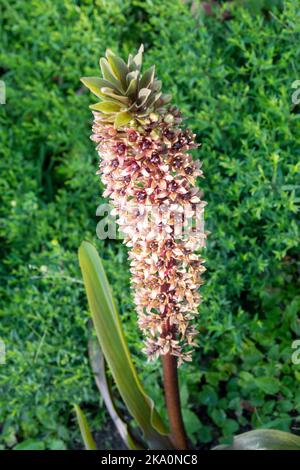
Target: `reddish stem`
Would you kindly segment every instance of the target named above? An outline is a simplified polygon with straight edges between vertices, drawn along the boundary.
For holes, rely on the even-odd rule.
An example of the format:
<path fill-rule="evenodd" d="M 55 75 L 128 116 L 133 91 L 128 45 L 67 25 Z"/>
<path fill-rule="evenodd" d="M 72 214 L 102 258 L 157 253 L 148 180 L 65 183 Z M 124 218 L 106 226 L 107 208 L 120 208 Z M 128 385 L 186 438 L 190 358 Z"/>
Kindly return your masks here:
<path fill-rule="evenodd" d="M 180 450 L 184 450 L 188 448 L 187 443 L 187 439 L 181 412 L 179 389 L 178 385 L 177 362 L 177 358 L 169 353 L 162 356 L 163 374 L 164 383 L 165 397 L 171 432 L 171 439 L 176 449 Z"/>

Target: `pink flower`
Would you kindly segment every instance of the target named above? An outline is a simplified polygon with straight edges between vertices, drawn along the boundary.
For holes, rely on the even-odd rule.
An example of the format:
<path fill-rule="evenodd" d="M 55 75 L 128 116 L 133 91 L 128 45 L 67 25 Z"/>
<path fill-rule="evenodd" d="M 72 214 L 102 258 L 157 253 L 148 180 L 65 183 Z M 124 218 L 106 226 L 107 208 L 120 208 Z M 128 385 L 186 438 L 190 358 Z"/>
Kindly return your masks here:
<path fill-rule="evenodd" d="M 125 128 L 117 131 L 110 126 L 102 123 L 95 111 L 92 140 L 98 143 L 97 149 L 101 158 L 99 172 L 106 187 L 104 195 L 110 197 L 115 208 L 121 230 L 125 235 L 125 242 L 130 249 L 129 256 L 131 263 L 132 286 L 139 319 L 138 323 L 146 338 L 145 352 L 152 359 L 169 352 L 179 358 L 179 362 L 190 361 L 192 348 L 195 344 L 194 339 L 197 333 L 193 324 L 201 299 L 198 289 L 202 282 L 201 275 L 204 270 L 202 257 L 194 251 L 202 247 L 206 233 L 192 232 L 187 237 L 177 238 L 175 232 L 176 223 L 182 226 L 182 214 L 186 212 L 192 219 L 198 210 L 202 211 L 205 204 L 201 199 L 200 191 L 195 186 L 195 178 L 202 175 L 201 169 L 188 153 L 190 149 L 195 148 L 194 137 L 188 130 L 182 131 L 179 127 L 181 120 L 176 110 L 172 107 L 153 121 L 149 118 L 138 128 Z M 174 118 L 173 123 L 168 123 L 165 118 L 171 114 Z"/>

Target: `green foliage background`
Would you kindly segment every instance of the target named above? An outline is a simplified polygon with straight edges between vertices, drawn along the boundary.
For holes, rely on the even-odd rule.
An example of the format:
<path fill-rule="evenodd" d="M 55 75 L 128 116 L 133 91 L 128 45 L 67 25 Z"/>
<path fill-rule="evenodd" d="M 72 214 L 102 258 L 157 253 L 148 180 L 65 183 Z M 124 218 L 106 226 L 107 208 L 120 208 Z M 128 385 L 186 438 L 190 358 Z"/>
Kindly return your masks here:
<path fill-rule="evenodd" d="M 297 1 L 288 0 L 275 9 L 247 8 L 246 2 L 230 2 L 233 19 L 221 22 L 220 15 L 205 18 L 198 2 L 182 2 L 178 0 L 125 0 L 101 1 L 18 0 L 0 3 L 0 79 L 6 81 L 7 104 L 0 106 L 0 182 L 1 202 L 0 209 L 1 265 L 0 336 L 7 346 L 7 362 L 0 366 L 0 440 L 2 448 L 13 447 L 24 441 L 26 447 L 60 449 L 82 445 L 71 407 L 74 401 L 88 409 L 93 429 L 105 429 L 107 418 L 92 379 L 87 357 L 88 317 L 86 301 L 77 260 L 77 249 L 83 238 L 93 240 L 104 260 L 124 321 L 129 342 L 147 388 L 161 410 L 163 406 L 158 365 L 145 365 L 130 292 L 125 249 L 119 241 L 98 241 L 95 235 L 96 208 L 102 201 L 100 184 L 96 175 L 97 155 L 89 139 L 91 116 L 88 106 L 92 99 L 82 88 L 78 77 L 97 74 L 99 57 L 109 47 L 124 55 L 145 43 L 147 65 L 155 63 L 165 91 L 171 92 L 202 144 L 196 155 L 203 163 L 206 179 L 200 182 L 207 200 L 206 227 L 211 233 L 205 253 L 208 268 L 199 317 L 200 346 L 191 365 L 182 367 L 180 372 L 185 420 L 194 444 L 202 447 L 216 441 L 225 442 L 234 433 L 254 427 L 268 427 L 299 432 L 300 389 L 300 366 L 291 363 L 292 341 L 300 337 L 299 242 L 300 161 L 299 156 L 299 106 L 292 104 L 292 82 L 300 78 L 299 41 L 300 14 Z M 110 445 L 109 435 L 103 439 L 103 446 Z"/>

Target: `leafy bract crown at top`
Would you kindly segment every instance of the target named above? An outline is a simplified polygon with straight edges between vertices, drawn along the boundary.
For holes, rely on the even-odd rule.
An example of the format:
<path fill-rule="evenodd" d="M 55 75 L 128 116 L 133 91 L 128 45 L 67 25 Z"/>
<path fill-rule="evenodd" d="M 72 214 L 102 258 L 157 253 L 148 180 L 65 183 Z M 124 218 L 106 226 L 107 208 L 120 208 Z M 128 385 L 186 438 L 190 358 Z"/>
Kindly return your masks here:
<path fill-rule="evenodd" d="M 117 128 L 127 125 L 131 121 L 135 119 L 144 118 L 152 112 L 159 112 L 160 109 L 171 100 L 171 95 L 161 93 L 162 82 L 155 77 L 155 65 L 152 66 L 142 73 L 142 61 L 144 48 L 142 44 L 135 56 L 129 54 L 127 63 L 121 58 L 116 55 L 108 48 L 106 52 L 106 57 L 100 59 L 100 65 L 102 77 L 85 77 L 81 78 L 82 83 L 94 93 L 101 101 L 89 107 L 103 115 L 103 123 L 111 123 Z"/>

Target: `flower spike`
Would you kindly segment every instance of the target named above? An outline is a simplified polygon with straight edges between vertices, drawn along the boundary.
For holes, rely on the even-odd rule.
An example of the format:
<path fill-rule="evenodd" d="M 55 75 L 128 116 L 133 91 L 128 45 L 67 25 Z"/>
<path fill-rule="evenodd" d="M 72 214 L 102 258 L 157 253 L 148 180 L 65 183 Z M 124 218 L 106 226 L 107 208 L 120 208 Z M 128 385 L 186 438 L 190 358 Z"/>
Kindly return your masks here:
<path fill-rule="evenodd" d="M 124 241 L 130 249 L 129 256 L 132 276 L 131 280 L 138 317 L 138 323 L 145 336 L 145 352 L 150 359 L 169 353 L 179 358 L 179 363 L 190 361 L 197 333 L 194 322 L 201 299 L 198 289 L 202 282 L 201 276 L 205 269 L 199 251 L 204 245 L 206 236 L 201 223 L 205 204 L 196 185 L 196 178 L 203 176 L 199 162 L 194 161 L 189 151 L 197 146 L 190 130 L 181 128 L 182 120 L 179 110 L 172 106 L 166 106 L 172 97 L 161 93 L 161 82 L 156 78 L 154 65 L 142 73 L 143 45 L 137 54 L 129 57 L 127 63 L 109 50 L 100 62 L 102 77 L 83 78 L 82 82 L 102 101 L 92 106 L 94 118 L 92 139 L 96 144 L 100 158 L 99 173 L 106 188 L 103 196 L 110 197 L 119 226 L 125 237 Z"/>

